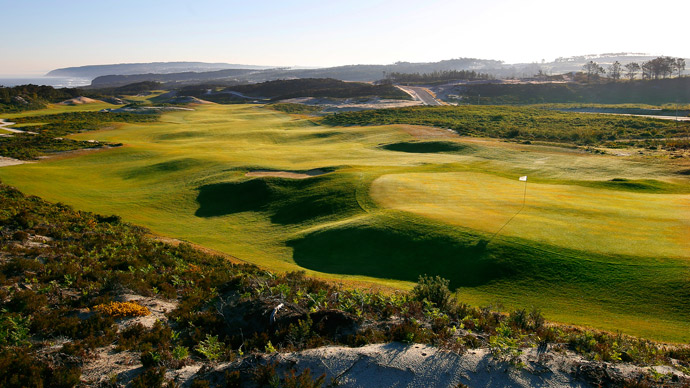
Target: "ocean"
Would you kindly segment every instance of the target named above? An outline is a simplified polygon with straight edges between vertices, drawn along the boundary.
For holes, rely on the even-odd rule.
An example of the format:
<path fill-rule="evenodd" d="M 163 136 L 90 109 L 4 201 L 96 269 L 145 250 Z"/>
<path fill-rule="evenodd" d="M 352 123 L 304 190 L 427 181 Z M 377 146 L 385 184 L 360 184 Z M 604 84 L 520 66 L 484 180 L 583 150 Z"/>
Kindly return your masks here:
<path fill-rule="evenodd" d="M 0 86 L 10 87 L 20 85 L 30 84 L 39 85 L 46 85 L 58 88 L 69 87 L 71 88 L 90 85 L 91 80 L 87 78 L 65 77 L 44 77 L 33 75 L 24 76 L 20 75 L 16 75 L 6 76 L 0 75 Z"/>

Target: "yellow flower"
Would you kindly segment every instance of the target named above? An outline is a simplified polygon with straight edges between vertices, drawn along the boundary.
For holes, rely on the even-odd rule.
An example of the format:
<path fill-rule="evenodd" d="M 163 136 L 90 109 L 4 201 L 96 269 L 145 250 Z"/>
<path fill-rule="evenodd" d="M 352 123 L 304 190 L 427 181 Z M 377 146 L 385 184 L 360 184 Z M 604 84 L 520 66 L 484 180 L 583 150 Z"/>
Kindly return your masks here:
<path fill-rule="evenodd" d="M 146 316 L 151 314 L 150 309 L 135 302 L 112 302 L 105 304 L 100 304 L 93 307 L 93 309 L 105 315 L 117 318 L 139 316 Z"/>

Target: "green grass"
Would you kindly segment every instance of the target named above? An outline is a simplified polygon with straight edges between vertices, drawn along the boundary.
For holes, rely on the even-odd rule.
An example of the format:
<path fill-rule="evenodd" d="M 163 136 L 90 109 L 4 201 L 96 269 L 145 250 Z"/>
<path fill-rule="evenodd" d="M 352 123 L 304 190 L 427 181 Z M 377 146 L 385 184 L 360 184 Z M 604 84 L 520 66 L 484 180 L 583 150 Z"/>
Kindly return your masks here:
<path fill-rule="evenodd" d="M 409 289 L 420 273 L 439 274 L 449 278 L 461 299 L 476 304 L 501 303 L 507 307 L 540 307 L 549 319 L 672 341 L 690 341 L 690 289 L 688 285 L 687 214 L 689 183 L 668 161 L 593 155 L 574 149 L 506 143 L 486 139 L 450 137 L 446 130 L 430 143 L 411 136 L 406 126 L 328 127 L 255 105 L 206 105 L 191 111 L 163 113 L 160 122 L 125 124 L 115 130 L 94 131 L 70 137 L 122 143 L 126 146 L 82 156 L 0 168 L 0 180 L 25 192 L 87 210 L 121 215 L 125 220 L 151 228 L 156 233 L 193 242 L 275 270 L 305 269 L 324 278 L 374 282 Z M 303 180 L 247 177 L 245 173 L 257 169 L 303 171 L 317 168 L 327 169 L 331 173 Z M 519 175 L 529 175 L 528 206 L 500 236 L 485 246 L 481 243 L 518 210 L 522 192 Z"/>
<path fill-rule="evenodd" d="M 38 110 L 26 111 L 18 113 L 0 113 L 0 118 L 6 119 L 12 121 L 11 119 L 22 117 L 33 116 L 47 114 L 54 114 L 74 112 L 87 112 L 98 111 L 109 108 L 117 108 L 121 106 L 104 103 L 97 103 L 77 105 L 69 105 L 49 104 L 47 108 Z"/>

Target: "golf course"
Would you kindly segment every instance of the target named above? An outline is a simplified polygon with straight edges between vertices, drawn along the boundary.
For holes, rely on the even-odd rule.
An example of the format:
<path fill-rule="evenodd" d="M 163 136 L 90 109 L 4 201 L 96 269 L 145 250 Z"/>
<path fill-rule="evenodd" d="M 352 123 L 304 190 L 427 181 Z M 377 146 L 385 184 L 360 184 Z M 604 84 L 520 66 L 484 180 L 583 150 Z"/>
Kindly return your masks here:
<path fill-rule="evenodd" d="M 119 215 L 125 222 L 145 226 L 155 234 L 196 244 L 275 271 L 304 270 L 310 275 L 337 282 L 373 285 L 387 289 L 410 289 L 422 273 L 446 277 L 460 302 L 499 309 L 536 307 L 551 321 L 597 328 L 669 342 L 690 342 L 690 181 L 688 165 L 662 156 L 644 158 L 633 153 L 602 154 L 545 143 L 526 144 L 479 137 L 464 137 L 446 129 L 407 124 L 352 126 L 327 125 L 318 117 L 286 114 L 260 104 L 199 104 L 188 110 L 164 111 L 157 122 L 115 123 L 102 129 L 68 136 L 72 139 L 124 144 L 118 147 L 70 152 L 28 163 L 0 168 L 0 180 L 27 193 L 82 210 Z M 106 103 L 2 115 L 4 119 L 108 108 Z"/>

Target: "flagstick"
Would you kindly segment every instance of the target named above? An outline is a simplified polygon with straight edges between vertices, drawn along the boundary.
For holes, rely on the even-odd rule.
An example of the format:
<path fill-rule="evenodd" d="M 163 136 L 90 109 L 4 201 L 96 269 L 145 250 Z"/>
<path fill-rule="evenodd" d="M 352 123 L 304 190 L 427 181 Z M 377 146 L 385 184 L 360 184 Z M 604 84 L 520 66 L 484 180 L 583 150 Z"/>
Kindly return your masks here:
<path fill-rule="evenodd" d="M 516 214 L 511 217 L 484 245 L 484 246 L 491 242 L 515 217 L 524 209 L 526 201 L 526 196 L 527 180 L 525 179 L 524 191 L 523 196 L 523 202 L 521 207 Z"/>

